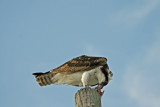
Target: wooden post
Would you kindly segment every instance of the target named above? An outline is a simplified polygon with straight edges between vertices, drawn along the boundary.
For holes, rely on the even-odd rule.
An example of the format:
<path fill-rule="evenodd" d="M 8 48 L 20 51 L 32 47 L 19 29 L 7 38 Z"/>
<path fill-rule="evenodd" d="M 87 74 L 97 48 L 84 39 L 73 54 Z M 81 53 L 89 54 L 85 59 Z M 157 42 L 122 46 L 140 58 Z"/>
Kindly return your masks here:
<path fill-rule="evenodd" d="M 83 88 L 79 90 L 78 91 L 75 95 L 75 107 L 101 107 L 101 97 L 99 93 L 98 93 L 96 88 Z"/>

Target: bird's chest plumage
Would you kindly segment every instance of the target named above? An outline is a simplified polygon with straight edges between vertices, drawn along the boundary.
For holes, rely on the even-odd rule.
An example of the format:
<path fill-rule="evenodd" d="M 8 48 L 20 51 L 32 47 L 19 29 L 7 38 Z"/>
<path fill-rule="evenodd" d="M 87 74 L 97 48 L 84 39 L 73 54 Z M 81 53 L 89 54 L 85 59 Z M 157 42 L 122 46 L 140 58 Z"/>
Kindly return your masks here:
<path fill-rule="evenodd" d="M 96 85 L 100 82 L 104 80 L 101 78 L 104 78 L 102 72 L 100 71 L 100 67 L 98 67 L 98 68 L 87 71 L 83 71 L 70 74 L 57 74 L 54 78 L 54 80 L 57 80 L 57 84 L 65 84 L 77 86 L 83 86 L 83 82 L 87 83 L 87 85 L 92 86 L 92 85 Z"/>

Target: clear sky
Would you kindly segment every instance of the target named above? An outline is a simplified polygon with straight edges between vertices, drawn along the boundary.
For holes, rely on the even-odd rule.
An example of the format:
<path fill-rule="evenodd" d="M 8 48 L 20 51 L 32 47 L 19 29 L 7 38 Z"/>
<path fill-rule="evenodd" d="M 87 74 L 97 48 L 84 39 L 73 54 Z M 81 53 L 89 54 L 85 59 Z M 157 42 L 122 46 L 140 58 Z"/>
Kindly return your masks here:
<path fill-rule="evenodd" d="M 35 72 L 46 72 L 56 67 L 73 58 L 81 55 L 102 56 L 107 58 L 111 70 L 114 74 L 113 79 L 108 86 L 104 87 L 105 93 L 102 98 L 102 107 L 160 107 L 160 28 L 160 0 L 133 0 L 135 1 L 127 0 L 0 0 L 0 106 L 3 107 L 74 107 L 74 95 L 80 88 L 65 85 L 61 86 L 52 85 L 45 87 L 40 87 L 35 80 L 35 78 L 31 74 Z"/>

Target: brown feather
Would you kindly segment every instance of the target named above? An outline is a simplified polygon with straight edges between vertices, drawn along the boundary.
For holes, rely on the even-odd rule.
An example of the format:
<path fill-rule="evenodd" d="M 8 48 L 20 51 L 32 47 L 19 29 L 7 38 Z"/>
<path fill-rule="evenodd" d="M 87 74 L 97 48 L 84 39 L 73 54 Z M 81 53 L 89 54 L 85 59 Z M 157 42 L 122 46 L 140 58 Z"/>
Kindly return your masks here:
<path fill-rule="evenodd" d="M 54 77 L 55 73 L 49 72 L 45 72 L 47 73 L 34 73 L 35 77 L 36 75 L 36 80 L 39 84 L 40 86 L 44 86 L 49 85 L 53 83 L 51 79 Z"/>
<path fill-rule="evenodd" d="M 96 67 L 105 65 L 107 63 L 107 59 L 104 57 L 95 57 L 83 55 L 82 56 L 75 58 L 74 58 L 71 60 L 65 63 L 59 67 L 50 71 L 50 72 L 55 73 L 66 73 L 66 74 L 82 71 L 86 71 L 96 68 Z"/>

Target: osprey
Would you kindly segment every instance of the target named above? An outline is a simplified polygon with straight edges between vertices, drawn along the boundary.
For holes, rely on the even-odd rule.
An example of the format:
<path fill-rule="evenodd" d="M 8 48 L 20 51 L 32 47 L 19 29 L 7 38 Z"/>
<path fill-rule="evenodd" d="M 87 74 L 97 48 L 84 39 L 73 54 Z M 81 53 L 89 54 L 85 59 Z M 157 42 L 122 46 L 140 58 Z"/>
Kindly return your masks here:
<path fill-rule="evenodd" d="M 102 93 L 101 90 L 102 88 L 109 83 L 109 82 L 112 78 L 113 74 L 109 69 L 109 67 L 107 63 L 107 59 L 104 57 L 96 57 L 83 55 L 75 58 L 74 58 L 60 66 L 45 73 L 33 73 L 34 76 L 35 74 L 36 80 L 40 86 L 44 86 L 52 84 L 56 84 L 60 85 L 62 84 L 66 84 L 74 86 L 82 86 L 85 88 L 91 86 L 99 85 L 97 87 L 97 88 L 100 94 L 103 95 L 104 91 Z"/>

